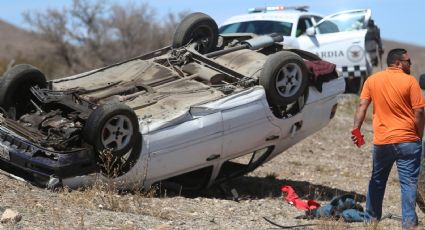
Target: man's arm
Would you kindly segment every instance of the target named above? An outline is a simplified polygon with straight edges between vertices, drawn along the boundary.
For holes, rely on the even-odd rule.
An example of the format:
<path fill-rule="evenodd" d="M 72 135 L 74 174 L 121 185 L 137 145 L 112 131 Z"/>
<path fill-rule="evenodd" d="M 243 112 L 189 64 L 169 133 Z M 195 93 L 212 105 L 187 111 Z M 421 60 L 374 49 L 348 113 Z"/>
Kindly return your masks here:
<path fill-rule="evenodd" d="M 355 113 L 354 120 L 353 129 L 356 128 L 360 129 L 362 125 L 365 118 L 368 107 L 370 103 L 370 101 L 366 99 L 360 99 L 360 102 L 357 108 Z"/>
<path fill-rule="evenodd" d="M 422 139 L 424 130 L 425 120 L 425 114 L 423 106 L 422 108 L 420 108 L 414 109 L 415 115 L 415 124 L 417 131 L 418 134 L 421 139 Z"/>

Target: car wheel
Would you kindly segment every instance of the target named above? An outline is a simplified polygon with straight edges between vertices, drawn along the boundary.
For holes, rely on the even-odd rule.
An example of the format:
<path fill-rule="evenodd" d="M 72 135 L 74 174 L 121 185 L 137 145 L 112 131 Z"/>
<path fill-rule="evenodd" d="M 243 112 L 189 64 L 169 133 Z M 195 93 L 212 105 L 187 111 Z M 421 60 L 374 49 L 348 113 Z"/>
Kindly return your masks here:
<path fill-rule="evenodd" d="M 303 60 L 300 56 L 294 53 L 286 51 L 281 51 L 269 56 L 264 65 L 260 74 L 259 82 L 265 89 L 269 104 L 275 107 L 286 105 L 296 102 L 300 96 L 302 96 L 307 86 L 308 80 L 308 72 Z"/>
<path fill-rule="evenodd" d="M 178 48 L 187 45 L 187 44 L 196 42 L 197 44 L 195 48 L 199 53 L 204 54 L 210 52 L 214 50 L 217 44 L 218 38 L 218 27 L 215 21 L 209 16 L 205 14 L 197 12 L 187 15 L 178 26 L 174 34 L 172 45 L 173 48 Z"/>
<path fill-rule="evenodd" d="M 139 132 L 139 128 L 137 116 L 133 110 L 127 105 L 120 103 L 111 103 L 98 106 L 92 113 L 91 113 L 83 129 L 83 137 L 86 142 L 92 145 L 97 153 L 97 157 L 98 163 L 103 173 L 110 177 L 120 176 L 129 171 L 136 162 L 140 154 L 142 138 Z M 105 153 L 110 154 L 105 156 Z"/>
<path fill-rule="evenodd" d="M 292 52 L 298 55 L 304 59 L 311 61 L 318 60 L 322 60 L 322 58 L 321 58 L 317 55 L 313 53 L 303 50 L 297 49 L 288 49 L 288 51 Z"/>
<path fill-rule="evenodd" d="M 20 64 L 13 67 L 5 73 L 0 84 L 0 106 L 5 110 L 9 112 L 9 117 L 15 118 L 19 117 L 25 113 L 30 111 L 34 108 L 30 101 L 33 97 L 30 91 L 31 87 L 36 85 L 42 88 L 46 87 L 47 83 L 46 79 L 43 73 L 32 65 L 24 64 Z"/>
<path fill-rule="evenodd" d="M 345 93 L 354 94 L 360 95 L 364 81 L 364 76 L 360 76 L 362 77 L 356 77 L 349 79 L 351 78 L 345 78 L 346 82 L 346 86 Z"/>

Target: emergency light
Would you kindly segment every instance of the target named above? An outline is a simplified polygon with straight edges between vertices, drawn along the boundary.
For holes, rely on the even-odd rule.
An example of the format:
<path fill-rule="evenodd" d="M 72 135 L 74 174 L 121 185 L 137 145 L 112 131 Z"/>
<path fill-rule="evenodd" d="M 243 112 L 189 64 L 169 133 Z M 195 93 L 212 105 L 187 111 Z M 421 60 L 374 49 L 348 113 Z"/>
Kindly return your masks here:
<path fill-rule="evenodd" d="M 296 10 L 304 12 L 307 12 L 309 7 L 310 6 L 303 5 L 305 6 L 291 6 L 287 7 L 283 6 L 279 6 L 261 7 L 257 7 L 248 9 L 248 13 L 255 13 L 262 12 L 275 11 L 292 10 Z"/>

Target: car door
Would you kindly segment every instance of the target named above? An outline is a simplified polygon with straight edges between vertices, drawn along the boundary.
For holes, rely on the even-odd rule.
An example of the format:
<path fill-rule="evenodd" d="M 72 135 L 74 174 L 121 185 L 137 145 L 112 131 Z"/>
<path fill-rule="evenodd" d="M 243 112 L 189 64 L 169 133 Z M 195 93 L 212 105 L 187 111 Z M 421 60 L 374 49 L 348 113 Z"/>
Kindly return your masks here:
<path fill-rule="evenodd" d="M 222 153 L 222 136 L 223 128 L 221 111 L 199 115 L 192 114 L 190 119 L 182 123 L 170 126 L 151 133 L 145 138 L 149 140 L 149 160 L 147 172 L 147 177 L 151 180 L 159 180 L 204 167 L 210 166 L 214 164 L 214 160 L 218 159 Z"/>
<path fill-rule="evenodd" d="M 245 154 L 251 151 L 256 150 L 268 145 L 280 137 L 280 129 L 270 121 L 269 117 L 271 113 L 265 98 L 265 95 L 263 89 L 258 89 L 248 94 L 242 95 L 236 100 L 230 100 L 226 103 L 222 105 L 223 127 L 223 158 L 233 158 L 242 154 Z"/>
<path fill-rule="evenodd" d="M 351 80 L 346 84 L 350 87 L 347 91 L 351 92 L 358 92 L 361 88 L 363 82 L 367 76 L 371 74 L 373 66 L 377 66 L 382 53 L 382 49 L 381 40 L 379 34 L 379 28 L 372 22 L 370 9 L 362 9 L 358 10 L 351 10 L 336 13 L 326 17 L 316 25 L 307 29 L 305 33 L 297 38 L 298 48 L 315 53 L 323 59 L 336 64 L 339 75 Z"/>

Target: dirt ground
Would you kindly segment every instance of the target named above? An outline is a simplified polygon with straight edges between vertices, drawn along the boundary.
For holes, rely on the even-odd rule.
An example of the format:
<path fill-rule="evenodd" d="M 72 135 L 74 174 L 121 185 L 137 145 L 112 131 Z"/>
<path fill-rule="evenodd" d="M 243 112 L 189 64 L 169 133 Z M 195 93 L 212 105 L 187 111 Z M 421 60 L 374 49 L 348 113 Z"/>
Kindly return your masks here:
<path fill-rule="evenodd" d="M 0 213 L 9 208 L 18 212 L 23 217 L 18 223 L 0 223 L 0 229 L 276 229 L 277 227 L 267 222 L 264 217 L 282 226 L 298 226 L 294 229 L 373 229 L 360 223 L 347 223 L 331 220 L 308 220 L 295 218 L 305 213 L 282 200 L 280 185 L 291 185 L 302 199 L 314 199 L 323 204 L 327 204 L 333 196 L 345 194 L 354 194 L 363 207 L 371 168 L 371 149 L 372 133 L 370 115 L 362 129 L 367 144 L 359 149 L 352 144 L 350 140 L 353 113 L 358 99 L 353 95 L 342 95 L 339 99 L 339 106 L 336 116 L 327 127 L 299 143 L 248 175 L 229 182 L 225 187 L 237 191 L 240 201 L 230 199 L 230 192 L 224 194 L 215 188 L 196 194 L 184 194 L 178 197 L 164 192 L 158 197 L 140 193 L 126 194 L 117 194 L 104 185 L 83 191 L 68 191 L 54 192 L 38 188 L 26 183 L 0 174 Z M 401 214 L 399 181 L 394 167 L 388 182 L 383 208 L 384 213 Z M 400 229 L 400 221 L 392 219 L 387 219 L 380 222 L 376 229 Z M 419 220 L 425 221 L 424 214 L 418 209 Z"/>

